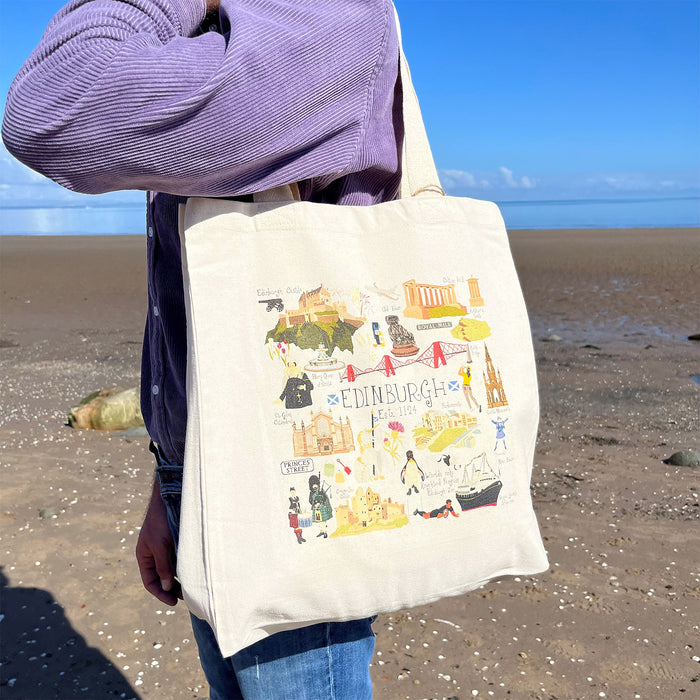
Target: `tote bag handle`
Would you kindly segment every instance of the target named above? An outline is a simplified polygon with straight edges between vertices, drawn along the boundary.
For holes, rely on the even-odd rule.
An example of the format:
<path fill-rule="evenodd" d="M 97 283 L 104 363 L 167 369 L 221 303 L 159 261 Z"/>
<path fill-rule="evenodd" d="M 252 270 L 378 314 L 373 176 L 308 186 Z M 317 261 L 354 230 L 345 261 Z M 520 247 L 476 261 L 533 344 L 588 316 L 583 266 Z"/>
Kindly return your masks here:
<path fill-rule="evenodd" d="M 403 50 L 399 18 L 395 7 L 393 7 L 398 37 L 400 72 L 403 96 L 402 111 L 404 126 L 404 140 L 402 150 L 402 175 L 399 192 L 400 199 L 424 195 L 446 194 L 441 186 L 433 159 L 417 96 L 411 79 L 409 67 Z M 254 194 L 254 202 L 299 201 L 300 197 L 296 182 L 289 185 L 284 185 Z"/>
<path fill-rule="evenodd" d="M 292 201 L 300 201 L 300 195 L 298 186 L 296 182 L 283 185 L 260 192 L 254 193 L 254 202 L 269 202 Z"/>
<path fill-rule="evenodd" d="M 402 107 L 404 127 L 404 138 L 402 156 L 402 176 L 398 198 L 408 198 L 425 194 L 445 194 L 440 184 L 424 124 L 417 96 L 412 82 L 408 65 L 403 49 L 400 24 L 395 6 L 394 10 L 399 46 L 400 72 L 403 96 Z"/>

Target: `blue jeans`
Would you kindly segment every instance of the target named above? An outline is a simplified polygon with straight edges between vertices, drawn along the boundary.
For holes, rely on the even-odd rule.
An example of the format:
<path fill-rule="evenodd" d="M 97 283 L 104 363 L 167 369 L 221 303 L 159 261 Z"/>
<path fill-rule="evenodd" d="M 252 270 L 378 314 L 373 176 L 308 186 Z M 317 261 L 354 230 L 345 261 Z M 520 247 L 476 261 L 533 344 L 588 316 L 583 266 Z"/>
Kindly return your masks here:
<path fill-rule="evenodd" d="M 369 667 L 374 651 L 375 641 L 371 626 L 373 618 L 347 622 L 321 623 L 295 630 L 277 633 L 227 658 L 222 656 L 211 627 L 206 622 L 191 615 L 193 631 L 198 645 L 200 661 L 210 687 L 210 700 L 371 700 L 372 690 Z M 169 524 L 176 544 L 178 540 L 182 481 L 182 466 L 160 465 L 156 469 L 161 495 L 166 507 Z"/>

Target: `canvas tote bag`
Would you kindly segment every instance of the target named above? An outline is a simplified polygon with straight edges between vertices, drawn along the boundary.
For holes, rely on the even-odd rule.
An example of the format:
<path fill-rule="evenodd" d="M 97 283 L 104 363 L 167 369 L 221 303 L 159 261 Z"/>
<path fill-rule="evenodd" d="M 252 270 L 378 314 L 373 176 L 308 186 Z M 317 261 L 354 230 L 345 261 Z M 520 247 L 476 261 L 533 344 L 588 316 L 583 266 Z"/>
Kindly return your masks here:
<path fill-rule="evenodd" d="M 548 567 L 529 493 L 538 418 L 536 374 L 528 321 L 501 214 L 493 203 L 442 195 L 407 66 L 402 59 L 405 128 L 404 171 L 400 200 L 367 207 L 348 207 L 293 201 L 289 187 L 263 193 L 255 203 L 191 198 L 180 213 L 188 335 L 188 416 L 178 571 L 189 610 L 212 625 L 225 657 L 276 632 L 326 621 L 348 620 L 423 604 L 477 588 L 495 576 L 538 573 Z"/>

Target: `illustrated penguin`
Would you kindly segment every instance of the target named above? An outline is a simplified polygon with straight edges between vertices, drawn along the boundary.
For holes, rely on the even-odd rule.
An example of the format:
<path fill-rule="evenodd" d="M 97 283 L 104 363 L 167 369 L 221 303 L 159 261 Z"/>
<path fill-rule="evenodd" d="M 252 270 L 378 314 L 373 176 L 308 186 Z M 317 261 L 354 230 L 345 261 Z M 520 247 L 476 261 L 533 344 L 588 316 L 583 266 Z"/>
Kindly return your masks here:
<path fill-rule="evenodd" d="M 416 462 L 414 458 L 412 449 L 406 452 L 407 461 L 401 472 L 401 480 L 408 488 L 407 495 L 410 495 L 412 490 L 418 493 L 418 486 L 420 482 L 425 480 L 425 475 Z"/>

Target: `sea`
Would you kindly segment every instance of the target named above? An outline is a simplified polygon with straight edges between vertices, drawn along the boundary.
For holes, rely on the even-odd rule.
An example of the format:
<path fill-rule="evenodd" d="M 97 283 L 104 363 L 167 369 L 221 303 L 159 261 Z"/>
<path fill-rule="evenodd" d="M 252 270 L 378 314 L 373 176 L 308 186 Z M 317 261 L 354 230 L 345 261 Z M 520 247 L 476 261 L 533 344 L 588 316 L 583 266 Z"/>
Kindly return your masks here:
<path fill-rule="evenodd" d="M 533 201 L 503 201 L 498 203 L 508 229 L 552 229 L 700 227 L 700 196 L 688 196 L 683 198 L 589 199 Z M 94 201 L 88 204 L 23 205 L 0 203 L 0 235 L 114 235 L 118 234 L 141 235 L 145 229 L 144 199 L 142 194 L 138 201 L 104 205 Z"/>

